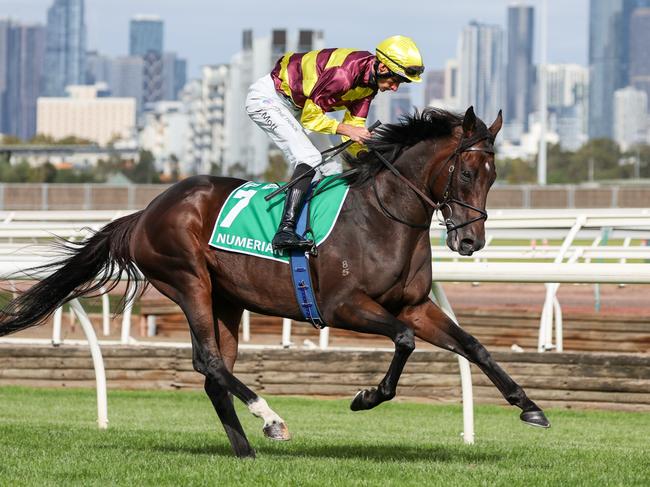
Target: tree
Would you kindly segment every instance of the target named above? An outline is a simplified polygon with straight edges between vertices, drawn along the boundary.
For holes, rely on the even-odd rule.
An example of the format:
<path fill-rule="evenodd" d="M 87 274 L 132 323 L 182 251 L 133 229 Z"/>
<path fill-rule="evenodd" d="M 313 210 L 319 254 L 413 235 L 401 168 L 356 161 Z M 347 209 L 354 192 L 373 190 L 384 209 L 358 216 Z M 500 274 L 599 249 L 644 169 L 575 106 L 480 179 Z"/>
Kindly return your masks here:
<path fill-rule="evenodd" d="M 288 170 L 288 166 L 281 154 L 274 154 L 269 157 L 269 163 L 267 167 L 262 175 L 264 181 L 271 181 L 275 182 L 280 181 L 286 181 L 288 178 L 287 172 Z"/>
<path fill-rule="evenodd" d="M 145 183 L 149 184 L 154 183 L 159 183 L 160 179 L 155 167 L 155 159 L 152 153 L 147 150 L 140 150 L 139 155 L 138 162 L 128 170 L 124 171 L 126 176 L 132 181 L 136 183 Z"/>
<path fill-rule="evenodd" d="M 587 181 L 588 179 L 587 174 L 591 164 L 593 167 L 594 180 L 608 180 L 625 178 L 632 176 L 633 170 L 629 167 L 621 166 L 619 162 L 622 156 L 618 145 L 613 140 L 602 138 L 591 140 L 582 146 L 578 151 L 573 154 L 572 161 L 572 165 L 576 168 L 580 168 L 582 177 L 576 182 Z"/>
<path fill-rule="evenodd" d="M 2 145 L 16 145 L 21 144 L 24 142 L 19 138 L 18 137 L 11 135 L 3 135 L 1 141 Z"/>
<path fill-rule="evenodd" d="M 227 174 L 228 172 L 228 176 L 244 179 L 249 179 L 249 174 L 248 174 L 246 166 L 240 162 L 236 162 L 228 167 Z"/>
<path fill-rule="evenodd" d="M 179 160 L 175 154 L 171 154 L 169 160 L 171 169 L 170 182 L 175 182 L 179 181 L 180 177 L 180 169 Z"/>
<path fill-rule="evenodd" d="M 524 159 L 519 158 L 515 159 L 504 159 L 506 160 L 497 159 L 496 164 L 498 181 L 504 181 L 510 184 L 523 184 L 534 183 L 536 180 L 536 170 L 534 165 Z"/>

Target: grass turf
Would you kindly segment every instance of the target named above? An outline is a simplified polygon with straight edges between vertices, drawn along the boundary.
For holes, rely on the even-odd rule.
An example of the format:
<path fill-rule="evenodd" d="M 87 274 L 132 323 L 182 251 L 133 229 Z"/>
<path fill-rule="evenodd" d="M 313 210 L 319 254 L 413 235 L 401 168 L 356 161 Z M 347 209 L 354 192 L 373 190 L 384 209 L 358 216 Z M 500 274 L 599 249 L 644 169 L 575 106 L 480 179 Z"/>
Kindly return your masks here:
<path fill-rule="evenodd" d="M 262 437 L 261 423 L 238 404 L 239 415 L 258 456 L 256 460 L 239 460 L 232 457 L 230 447 L 206 396 L 197 392 L 109 392 L 109 430 L 99 431 L 95 426 L 95 394 L 89 390 L 56 390 L 0 387 L 0 485 L 258 485 L 464 485 L 540 486 L 545 485 L 650 485 L 650 415 L 643 413 L 594 412 L 554 410 L 547 413 L 554 427 L 547 431 L 521 425 L 515 408 L 480 406 L 476 408 L 477 445 L 467 446 L 461 442 L 462 415 L 460 407 L 409 403 L 387 403 L 369 412 L 352 413 L 348 401 L 271 397 L 267 401 L 286 421 L 295 438 L 291 442 L 275 443 Z"/>

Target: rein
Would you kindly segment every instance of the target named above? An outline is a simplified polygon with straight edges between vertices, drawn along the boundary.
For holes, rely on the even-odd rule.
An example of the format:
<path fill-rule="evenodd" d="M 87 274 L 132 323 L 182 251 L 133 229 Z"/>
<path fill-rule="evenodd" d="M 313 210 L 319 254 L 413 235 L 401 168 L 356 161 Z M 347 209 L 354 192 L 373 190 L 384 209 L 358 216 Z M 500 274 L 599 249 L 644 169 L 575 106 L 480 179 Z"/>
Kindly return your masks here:
<path fill-rule="evenodd" d="M 493 136 L 487 131 L 469 138 L 461 138 L 458 145 L 454 151 L 445 161 L 436 172 L 431 182 L 435 182 L 449 162 L 454 161 L 448 169 L 448 177 L 443 195 L 443 199 L 440 203 L 436 203 L 423 192 L 413 183 L 401 174 L 397 168 L 380 153 L 375 150 L 371 150 L 386 167 L 412 190 L 419 197 L 422 204 L 427 203 L 436 213 L 446 206 L 450 212 L 450 216 L 444 220 L 438 220 L 447 227 L 447 232 L 452 232 L 480 220 L 486 220 L 488 216 L 485 211 L 458 199 L 450 196 L 451 184 L 456 172 L 461 155 L 466 152 L 482 152 L 494 155 Z M 450 204 L 455 204 L 476 211 L 479 216 L 456 225 L 452 220 L 453 212 Z M 428 229 L 430 225 L 409 223 L 392 214 L 382 202 L 378 192 L 375 179 L 373 179 L 373 189 L 378 203 L 383 212 L 390 218 L 403 224 L 416 228 Z M 482 148 L 472 147 L 476 144 L 487 139 L 491 142 L 490 147 Z"/>

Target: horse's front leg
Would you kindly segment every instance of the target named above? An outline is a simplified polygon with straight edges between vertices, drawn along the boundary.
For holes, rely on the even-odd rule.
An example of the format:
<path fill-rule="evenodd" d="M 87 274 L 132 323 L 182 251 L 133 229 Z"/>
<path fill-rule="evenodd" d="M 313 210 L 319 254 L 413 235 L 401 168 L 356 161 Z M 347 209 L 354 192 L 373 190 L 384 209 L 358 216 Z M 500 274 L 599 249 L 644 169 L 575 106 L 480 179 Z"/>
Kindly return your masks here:
<path fill-rule="evenodd" d="M 405 364 L 415 347 L 413 330 L 396 318 L 375 301 L 363 293 L 358 293 L 338 306 L 335 312 L 335 321 L 331 324 L 337 328 L 342 328 L 364 333 L 383 335 L 391 339 L 395 346 L 395 352 L 387 373 L 380 383 L 377 388 L 366 389 L 359 392 L 353 400 L 350 407 L 354 411 L 374 408 L 381 403 L 395 397 L 397 384 Z"/>
<path fill-rule="evenodd" d="M 455 324 L 441 309 L 432 302 L 428 300 L 421 305 L 405 308 L 398 318 L 413 327 L 416 336 L 434 345 L 454 352 L 464 357 L 479 367 L 495 385 L 509 403 L 522 409 L 521 420 L 530 425 L 549 428 L 550 424 L 543 412 L 533 401 L 529 399 L 524 391 L 494 360 L 482 344 L 474 337 Z"/>

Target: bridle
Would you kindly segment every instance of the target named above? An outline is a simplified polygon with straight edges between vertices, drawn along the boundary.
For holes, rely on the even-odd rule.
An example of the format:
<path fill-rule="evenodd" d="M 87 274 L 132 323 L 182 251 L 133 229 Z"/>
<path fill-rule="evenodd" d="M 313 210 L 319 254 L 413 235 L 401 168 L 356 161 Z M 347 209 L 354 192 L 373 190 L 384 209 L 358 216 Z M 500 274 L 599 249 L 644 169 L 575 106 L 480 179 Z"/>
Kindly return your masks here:
<path fill-rule="evenodd" d="M 461 137 L 456 148 L 439 168 L 431 180 L 431 184 L 436 181 L 446 166 L 448 175 L 442 201 L 438 203 L 433 201 L 413 183 L 401 174 L 395 166 L 376 150 L 371 150 L 388 169 L 418 195 L 423 206 L 425 201 L 434 210 L 434 214 L 442 213 L 442 209 L 447 207 L 450 216 L 443 220 L 438 216 L 439 223 L 446 227 L 449 233 L 481 220 L 487 220 L 488 215 L 485 211 L 456 198 L 451 195 L 451 185 L 464 152 L 481 152 L 494 155 L 494 136 L 486 129 L 470 137 Z M 399 218 L 391 213 L 381 200 L 376 185 L 376 179 L 373 179 L 373 187 L 376 198 L 381 209 L 389 218 L 411 227 L 428 229 L 430 225 L 410 223 Z M 453 210 L 450 204 L 455 204 L 472 210 L 478 213 L 477 217 L 458 224 L 453 222 Z M 473 147 L 478 143 L 486 140 L 490 143 L 488 147 Z"/>

